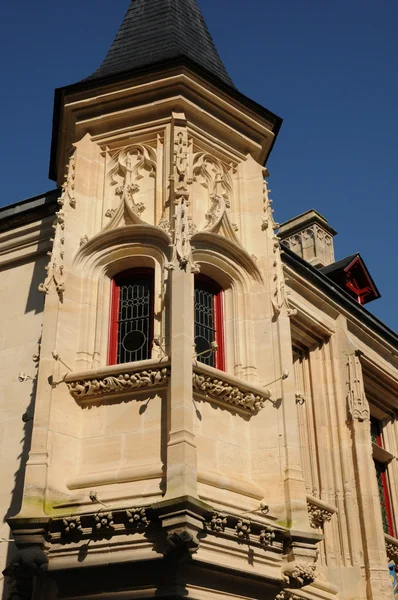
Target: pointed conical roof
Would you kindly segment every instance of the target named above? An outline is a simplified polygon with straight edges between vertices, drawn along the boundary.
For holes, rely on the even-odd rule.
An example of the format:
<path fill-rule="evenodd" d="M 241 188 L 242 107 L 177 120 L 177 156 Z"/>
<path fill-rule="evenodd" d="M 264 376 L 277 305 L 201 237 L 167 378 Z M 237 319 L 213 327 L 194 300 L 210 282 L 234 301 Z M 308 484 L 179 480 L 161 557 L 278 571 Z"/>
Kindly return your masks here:
<path fill-rule="evenodd" d="M 136 69 L 179 58 L 186 58 L 203 68 L 229 86 L 234 86 L 220 58 L 200 10 L 195 0 L 132 0 L 117 34 L 100 68 L 85 81 L 94 81 L 105 77 L 117 75 Z"/>

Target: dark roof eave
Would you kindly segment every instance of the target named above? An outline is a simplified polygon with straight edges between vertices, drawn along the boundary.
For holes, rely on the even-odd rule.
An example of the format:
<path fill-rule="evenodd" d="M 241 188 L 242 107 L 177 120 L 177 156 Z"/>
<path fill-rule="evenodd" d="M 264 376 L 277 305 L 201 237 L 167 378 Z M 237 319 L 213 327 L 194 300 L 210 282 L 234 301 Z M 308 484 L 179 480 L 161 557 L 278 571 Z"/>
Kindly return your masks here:
<path fill-rule="evenodd" d="M 57 206 L 57 201 L 60 195 L 60 189 L 55 189 L 44 193 L 0 208 L 0 231 L 5 231 L 46 217 L 55 214 Z"/>
<path fill-rule="evenodd" d="M 274 124 L 273 127 L 274 138 L 264 162 L 265 164 L 272 150 L 283 121 L 283 119 L 265 108 L 253 100 L 247 97 L 236 88 L 228 85 L 211 73 L 186 57 L 180 57 L 175 59 L 160 62 L 156 64 L 152 64 L 147 67 L 142 67 L 114 75 L 91 81 L 84 80 L 80 82 L 59 88 L 55 89 L 50 157 L 49 178 L 55 181 L 57 180 L 56 161 L 58 148 L 59 132 L 59 128 L 62 117 L 63 105 L 63 98 L 66 93 L 78 92 L 88 90 L 91 88 L 95 89 L 101 86 L 121 82 L 132 77 L 137 77 L 152 73 L 159 72 L 180 66 L 186 67 L 195 72 L 248 108 Z"/>
<path fill-rule="evenodd" d="M 320 289 L 328 294 L 333 300 L 352 314 L 364 322 L 364 324 L 393 346 L 398 349 L 398 335 L 381 321 L 353 299 L 350 295 L 336 285 L 325 275 L 306 261 L 300 257 L 287 247 L 283 246 L 283 251 L 282 258 L 284 262 L 313 283 Z"/>

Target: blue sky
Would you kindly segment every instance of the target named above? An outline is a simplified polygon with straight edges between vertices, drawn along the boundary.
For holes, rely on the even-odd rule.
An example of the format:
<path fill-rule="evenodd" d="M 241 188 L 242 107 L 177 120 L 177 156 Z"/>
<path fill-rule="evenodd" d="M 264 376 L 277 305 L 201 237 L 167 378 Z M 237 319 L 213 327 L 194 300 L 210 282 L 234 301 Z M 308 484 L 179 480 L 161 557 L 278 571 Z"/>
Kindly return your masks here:
<path fill-rule="evenodd" d="M 282 0 L 198 0 L 204 16 L 229 73 L 240 90 L 285 119 L 268 165 L 276 219 L 281 222 L 311 208 L 320 211 L 338 232 L 335 242 L 336 260 L 360 250 L 383 297 L 366 307 L 393 329 L 398 330 L 396 247 L 398 170 L 397 165 L 398 117 L 397 105 L 398 95 L 398 2 L 394 0 Z M 70 0 L 66 2 L 39 0 L 35 2 L 21 0 L 17 3 L 3 3 L 0 12 L 0 23 L 2 91 L 0 97 L 2 135 L 1 186 L 0 205 L 10 204 L 53 188 L 55 184 L 47 179 L 54 88 L 81 80 L 98 67 L 110 45 L 130 0 Z"/>

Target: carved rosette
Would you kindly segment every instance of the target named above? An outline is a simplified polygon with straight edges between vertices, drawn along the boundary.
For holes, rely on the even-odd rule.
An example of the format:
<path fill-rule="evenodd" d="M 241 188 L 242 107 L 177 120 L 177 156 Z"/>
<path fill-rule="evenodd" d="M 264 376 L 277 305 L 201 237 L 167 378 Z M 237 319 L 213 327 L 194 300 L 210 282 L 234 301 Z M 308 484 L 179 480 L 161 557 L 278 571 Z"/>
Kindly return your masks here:
<path fill-rule="evenodd" d="M 265 526 L 260 532 L 259 541 L 261 545 L 266 547 L 267 546 L 272 545 L 275 538 L 275 533 L 273 528 L 269 526 Z"/>
<path fill-rule="evenodd" d="M 215 512 L 212 516 L 209 524 L 212 531 L 217 532 L 224 532 L 226 527 L 228 523 L 228 518 L 226 514 L 224 513 L 219 512 Z"/>
<path fill-rule="evenodd" d="M 370 416 L 369 405 L 365 393 L 361 366 L 358 352 L 355 352 L 347 357 L 348 378 L 347 383 L 348 390 L 347 397 L 349 411 L 352 419 L 362 422 L 368 420 Z"/>
<path fill-rule="evenodd" d="M 241 539 L 245 539 L 246 540 L 250 538 L 251 528 L 251 521 L 248 519 L 239 519 L 237 523 L 235 528 L 237 536 Z"/>
<path fill-rule="evenodd" d="M 241 389 L 237 386 L 232 385 L 228 381 L 194 372 L 193 375 L 193 389 L 210 399 L 216 400 L 245 410 L 251 413 L 256 413 L 264 407 L 266 400 L 270 400 L 270 394 L 268 390 L 265 390 L 263 395 L 253 393 L 243 388 Z"/>
<path fill-rule="evenodd" d="M 64 267 L 65 219 L 65 215 L 61 210 L 56 213 L 56 219 L 53 224 L 53 228 L 55 231 L 54 236 L 51 240 L 53 243 L 52 251 L 47 253 L 50 257 L 49 264 L 45 267 L 47 274 L 45 281 L 38 286 L 39 291 L 48 294 L 54 287 L 61 300 L 65 290 L 64 273 Z"/>
<path fill-rule="evenodd" d="M 115 527 L 113 516 L 112 512 L 106 512 L 104 513 L 100 513 L 95 516 L 95 528 L 98 530 L 113 530 Z"/>
<path fill-rule="evenodd" d="M 70 536 L 82 534 L 83 530 L 80 515 L 75 517 L 69 517 L 63 518 L 64 531 L 63 533 L 65 537 Z"/>
<path fill-rule="evenodd" d="M 148 526 L 150 522 L 147 516 L 146 509 L 144 508 L 134 508 L 126 510 L 126 515 L 128 519 L 128 523 L 135 529 L 142 529 Z"/>
<path fill-rule="evenodd" d="M 167 385 L 170 377 L 170 369 L 167 367 L 159 368 L 161 367 L 129 373 L 122 373 L 118 375 L 107 375 L 102 377 L 72 380 L 71 374 L 66 381 L 70 394 L 77 400 L 88 400 L 109 395 L 117 395 L 135 390 L 148 389 Z"/>

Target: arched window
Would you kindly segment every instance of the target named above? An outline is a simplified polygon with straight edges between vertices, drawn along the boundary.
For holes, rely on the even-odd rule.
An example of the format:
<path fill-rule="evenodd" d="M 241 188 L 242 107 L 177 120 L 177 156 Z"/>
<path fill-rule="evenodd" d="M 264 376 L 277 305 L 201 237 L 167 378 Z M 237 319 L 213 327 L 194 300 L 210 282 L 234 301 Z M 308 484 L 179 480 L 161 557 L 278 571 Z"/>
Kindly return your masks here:
<path fill-rule="evenodd" d="M 149 269 L 130 269 L 116 275 L 112 280 L 112 288 L 111 311 L 109 345 L 109 364 L 117 364 L 149 359 L 151 358 L 153 335 L 153 302 L 154 298 L 153 289 L 153 271 Z"/>
<path fill-rule="evenodd" d="M 225 370 L 224 335 L 223 300 L 223 292 L 221 287 L 211 279 L 201 274 L 195 276 L 194 315 L 194 335 L 195 347 L 198 361 L 221 370 Z M 218 348 L 214 350 L 214 341 Z"/>

